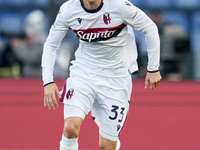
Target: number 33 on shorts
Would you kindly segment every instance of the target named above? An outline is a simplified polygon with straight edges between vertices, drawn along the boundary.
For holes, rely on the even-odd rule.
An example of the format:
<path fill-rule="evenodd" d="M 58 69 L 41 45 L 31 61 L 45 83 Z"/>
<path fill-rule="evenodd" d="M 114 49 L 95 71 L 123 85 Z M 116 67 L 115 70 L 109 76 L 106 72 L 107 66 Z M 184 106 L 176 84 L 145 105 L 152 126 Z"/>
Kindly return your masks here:
<path fill-rule="evenodd" d="M 112 107 L 111 112 L 114 114 L 111 116 L 109 116 L 109 119 L 114 120 L 119 119 L 117 120 L 120 124 L 122 124 L 117 126 L 117 130 L 118 132 L 121 128 L 121 125 L 122 127 L 125 120 L 122 120 L 126 118 L 123 116 L 127 114 L 123 114 L 125 113 L 125 107 L 121 107 L 114 105 L 112 105 Z"/>

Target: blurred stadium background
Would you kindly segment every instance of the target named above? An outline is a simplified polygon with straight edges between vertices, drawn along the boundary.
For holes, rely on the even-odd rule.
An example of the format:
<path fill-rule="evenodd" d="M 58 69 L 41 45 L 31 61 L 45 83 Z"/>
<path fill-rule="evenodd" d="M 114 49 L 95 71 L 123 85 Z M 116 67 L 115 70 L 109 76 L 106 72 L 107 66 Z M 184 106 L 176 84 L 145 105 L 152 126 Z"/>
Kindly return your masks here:
<path fill-rule="evenodd" d="M 160 69 L 163 79 L 158 89 L 154 91 L 148 90 L 144 91 L 144 80 L 139 80 L 144 78 L 146 70 L 147 59 L 146 54 L 146 48 L 143 35 L 135 31 L 136 38 L 139 56 L 138 60 L 140 71 L 138 75 L 134 76 L 134 85 L 129 116 L 121 137 L 122 143 L 122 150 L 199 150 L 200 126 L 199 116 L 200 114 L 200 84 L 199 86 L 200 75 L 200 0 L 129 0 L 136 6 L 142 9 L 149 16 L 153 19 L 158 26 L 161 38 L 161 64 Z M 43 108 L 43 90 L 41 78 L 41 69 L 40 64 L 43 44 L 60 6 L 66 0 L 0 0 L 0 127 L 1 131 L 0 140 L 0 150 L 53 150 L 57 149 L 61 136 L 63 119 L 61 107 L 54 111 L 49 111 Z M 64 79 L 68 77 L 68 73 L 69 61 L 73 59 L 73 54 L 78 45 L 78 41 L 73 32 L 70 31 L 63 41 L 58 53 L 55 68 L 55 76 L 59 89 L 61 89 Z M 83 125 L 80 138 L 80 149 L 85 150 L 96 150 L 98 146 L 98 129 L 92 121 L 89 115 Z"/>

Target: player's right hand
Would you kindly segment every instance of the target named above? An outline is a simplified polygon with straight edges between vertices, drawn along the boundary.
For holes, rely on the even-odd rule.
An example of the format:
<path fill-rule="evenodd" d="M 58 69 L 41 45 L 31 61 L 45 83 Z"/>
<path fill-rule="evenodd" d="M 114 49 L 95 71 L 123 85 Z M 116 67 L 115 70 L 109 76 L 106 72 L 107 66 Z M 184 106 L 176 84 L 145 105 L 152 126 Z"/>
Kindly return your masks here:
<path fill-rule="evenodd" d="M 50 84 L 44 87 L 44 107 L 48 106 L 49 110 L 52 108 L 54 111 L 56 106 L 57 107 L 58 107 L 58 103 L 56 99 L 56 95 L 58 98 L 61 98 L 61 96 L 57 87 L 55 83 L 51 83 L 53 84 Z"/>

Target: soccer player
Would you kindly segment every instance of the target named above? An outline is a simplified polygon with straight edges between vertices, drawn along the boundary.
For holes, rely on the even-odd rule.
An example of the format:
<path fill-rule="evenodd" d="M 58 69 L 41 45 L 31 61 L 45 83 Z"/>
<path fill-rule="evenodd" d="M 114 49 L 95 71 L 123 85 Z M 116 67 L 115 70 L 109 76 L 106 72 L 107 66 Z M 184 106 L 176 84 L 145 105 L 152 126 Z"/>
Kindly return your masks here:
<path fill-rule="evenodd" d="M 148 54 L 148 61 L 147 72 L 145 80 L 145 89 L 150 82 L 150 89 L 155 89 L 161 80 L 159 69 L 160 49 L 160 42 L 157 27 L 147 15 L 128 1 L 124 0 L 69 0 L 60 7 L 60 10 L 52 27 L 44 47 L 42 59 L 44 90 L 44 106 L 48 106 L 49 109 L 54 109 L 58 104 L 56 98 L 57 96 L 64 104 L 64 126 L 63 135 L 60 144 L 60 150 L 78 150 L 78 138 L 81 125 L 86 115 L 91 111 L 95 122 L 99 128 L 99 146 L 101 150 L 112 150 L 119 149 L 120 145 L 118 136 L 124 124 L 129 107 L 130 99 L 132 88 L 132 81 L 131 74 L 138 70 L 136 60 L 136 48 L 133 34 L 130 27 L 134 28 L 145 35 Z M 60 45 L 63 38 L 69 29 L 72 29 L 80 40 L 79 46 L 75 53 L 75 60 L 71 62 L 70 72 L 70 76 L 66 81 L 63 87 L 61 96 L 53 79 L 53 70 L 56 56 L 56 52 Z M 135 56 L 130 56 L 128 52 L 131 48 Z M 130 45 L 133 45 L 132 49 Z"/>

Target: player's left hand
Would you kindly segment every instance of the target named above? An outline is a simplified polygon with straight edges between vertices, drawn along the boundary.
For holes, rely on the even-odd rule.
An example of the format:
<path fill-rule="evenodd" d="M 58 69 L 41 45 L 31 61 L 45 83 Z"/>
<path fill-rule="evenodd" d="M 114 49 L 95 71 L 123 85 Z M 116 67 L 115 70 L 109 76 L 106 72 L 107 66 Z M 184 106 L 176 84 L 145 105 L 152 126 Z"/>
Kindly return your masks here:
<path fill-rule="evenodd" d="M 152 73 L 147 72 L 145 80 L 145 89 L 147 89 L 149 83 L 150 83 L 150 87 L 152 90 L 156 88 L 160 82 L 162 78 L 159 71 L 158 72 Z"/>

